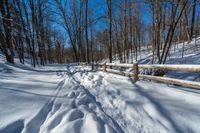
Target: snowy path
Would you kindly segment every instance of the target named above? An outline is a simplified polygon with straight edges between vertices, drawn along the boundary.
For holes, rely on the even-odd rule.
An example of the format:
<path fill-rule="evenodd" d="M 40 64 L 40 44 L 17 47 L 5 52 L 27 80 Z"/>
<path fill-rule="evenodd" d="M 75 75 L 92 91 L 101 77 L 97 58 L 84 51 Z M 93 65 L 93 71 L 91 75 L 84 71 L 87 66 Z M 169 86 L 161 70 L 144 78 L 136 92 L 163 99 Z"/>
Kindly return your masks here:
<path fill-rule="evenodd" d="M 103 111 L 100 103 L 96 102 L 95 97 L 91 95 L 87 89 L 80 85 L 80 82 L 73 78 L 73 74 L 66 67 L 60 67 L 59 71 L 54 70 L 48 71 L 49 68 L 46 70 L 35 71 L 31 70 L 27 70 L 12 66 L 8 65 L 2 65 L 1 69 L 0 86 L 0 132 L 5 133 L 17 132 L 28 133 L 50 133 L 48 132 L 63 133 L 67 132 L 74 133 L 81 132 L 106 133 L 123 132 L 116 122 Z"/>
<path fill-rule="evenodd" d="M 103 111 L 100 105 L 96 101 L 94 97 L 89 93 L 87 89 L 82 86 L 79 82 L 74 79 L 72 74 L 69 72 L 70 73 L 66 73 L 65 81 L 64 85 L 61 90 L 53 101 L 54 103 L 52 104 L 53 108 L 49 113 L 45 121 L 41 127 L 40 126 L 40 131 L 41 133 L 46 132 L 71 132 L 69 133 L 82 132 L 106 133 L 119 132 L 123 132 L 115 122 L 108 116 Z"/>
<path fill-rule="evenodd" d="M 134 84 L 126 77 L 113 74 L 109 74 L 102 72 L 85 72 L 81 73 L 77 73 L 75 77 L 80 80 L 82 85 L 84 86 L 96 97 L 97 101 L 101 102 L 102 106 L 106 113 L 112 117 L 120 126 L 126 133 L 139 132 L 154 132 L 152 133 L 161 132 L 174 132 L 181 133 L 196 132 L 200 132 L 200 126 L 199 128 L 200 118 L 200 91 L 191 89 L 183 88 L 152 82 L 144 81 L 140 81 Z"/>
<path fill-rule="evenodd" d="M 148 132 L 152 133 L 163 132 L 175 132 L 188 133 L 186 132 L 196 133 L 200 132 L 199 122 L 200 124 L 200 91 L 172 86 L 153 82 L 144 81 L 140 81 L 134 84 L 126 77 L 108 73 L 91 71 L 90 68 L 78 66 L 73 66 L 69 67 L 63 66 L 51 66 L 33 70 L 27 67 L 27 68 L 20 67 L 4 64 L 0 64 L 0 133 L 20 132 L 27 133 L 50 133 L 48 132 L 63 133 L 67 132 L 74 133 L 82 132 L 89 133 L 106 133 L 123 132 L 127 133 L 140 132 Z"/>

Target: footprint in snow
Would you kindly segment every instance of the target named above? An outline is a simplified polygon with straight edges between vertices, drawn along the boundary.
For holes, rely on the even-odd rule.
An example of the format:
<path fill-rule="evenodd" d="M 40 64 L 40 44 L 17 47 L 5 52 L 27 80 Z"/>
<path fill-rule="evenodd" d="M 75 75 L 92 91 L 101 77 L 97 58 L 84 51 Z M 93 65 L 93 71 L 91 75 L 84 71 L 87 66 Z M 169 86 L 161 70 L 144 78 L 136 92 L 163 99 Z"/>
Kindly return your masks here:
<path fill-rule="evenodd" d="M 84 117 L 84 113 L 81 111 L 77 109 L 73 109 L 69 111 L 66 115 L 66 116 L 65 120 L 68 121 L 72 121 L 83 118 Z"/>

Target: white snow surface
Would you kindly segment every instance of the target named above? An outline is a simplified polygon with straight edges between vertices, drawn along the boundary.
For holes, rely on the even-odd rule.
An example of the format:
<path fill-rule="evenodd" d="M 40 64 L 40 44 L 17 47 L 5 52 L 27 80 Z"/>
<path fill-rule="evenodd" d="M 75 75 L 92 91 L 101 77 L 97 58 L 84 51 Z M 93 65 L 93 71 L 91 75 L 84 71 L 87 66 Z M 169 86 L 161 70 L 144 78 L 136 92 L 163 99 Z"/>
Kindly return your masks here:
<path fill-rule="evenodd" d="M 146 81 L 140 81 L 135 84 L 134 85 L 128 77 L 96 71 L 91 71 L 89 67 L 75 66 L 51 66 L 41 69 L 33 69 L 33 68 L 17 64 L 18 65 L 13 65 L 6 63 L 0 63 L 0 132 L 5 133 L 17 132 L 28 133 L 79 133 L 108 133 L 123 132 L 127 133 L 140 132 L 160 133 L 170 132 L 187 133 L 189 132 L 196 133 L 200 132 L 200 91 L 176 86 Z"/>
<path fill-rule="evenodd" d="M 52 66 L 46 67 L 42 69 L 36 69 L 18 64 L 14 65 L 9 64 L 5 63 L 1 59 L 0 70 L 0 133 L 16 133 L 20 132 L 25 133 L 75 133 L 79 132 L 86 133 L 92 132 L 93 133 L 106 133 L 123 132 L 117 123 L 111 117 L 106 114 L 102 108 L 100 103 L 97 102 L 95 97 L 83 86 L 73 77 L 71 72 L 68 66 Z"/>
<path fill-rule="evenodd" d="M 25 65 L 18 63 L 14 65 L 7 63 L 4 56 L 0 52 L 0 133 L 170 133 L 200 133 L 200 89 L 195 89 L 161 83 L 157 82 L 141 80 L 135 83 L 128 77 L 97 71 L 91 71 L 91 67 L 77 66 L 77 64 L 49 65 L 44 67 L 40 66 L 34 68 L 29 65 L 27 61 Z M 200 53 L 193 49 L 189 51 L 180 59 L 181 44 L 179 49 L 174 51 L 167 63 L 170 64 L 199 64 L 200 60 Z M 165 76 L 194 81 L 200 81 L 200 77 L 199 73 L 195 73 L 184 71 L 169 71 Z M 138 63 L 147 64 L 151 61 L 150 55 L 146 54 L 146 57 L 140 59 Z M 133 71 L 128 69 L 127 71 Z"/>
<path fill-rule="evenodd" d="M 112 117 L 120 126 L 124 132 L 129 133 L 147 132 L 156 133 L 174 132 L 181 133 L 187 133 L 189 132 L 196 133 L 200 132 L 200 96 L 200 91 L 189 88 L 186 88 L 158 83 L 145 81 L 139 81 L 135 84 L 132 83 L 128 77 L 121 76 L 113 74 L 109 74 L 102 72 L 86 72 L 82 73 L 76 73 L 75 76 L 81 83 L 84 86 L 96 97 L 97 101 L 101 102 L 102 106 L 106 113 Z"/>

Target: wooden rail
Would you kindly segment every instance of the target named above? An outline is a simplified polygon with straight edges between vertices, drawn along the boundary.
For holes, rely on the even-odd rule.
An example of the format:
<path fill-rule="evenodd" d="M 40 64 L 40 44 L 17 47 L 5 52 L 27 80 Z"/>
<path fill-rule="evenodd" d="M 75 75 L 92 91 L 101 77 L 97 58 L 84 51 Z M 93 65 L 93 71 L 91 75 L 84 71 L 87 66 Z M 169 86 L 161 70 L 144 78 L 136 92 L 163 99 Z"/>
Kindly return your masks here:
<path fill-rule="evenodd" d="M 137 64 L 139 63 L 129 64 L 106 63 L 100 66 L 103 66 L 103 68 L 102 70 L 106 72 L 110 72 L 114 73 L 121 74 L 128 76 L 133 76 L 135 82 L 139 80 L 139 78 L 141 79 L 145 79 L 158 81 L 166 83 L 174 84 L 183 86 L 188 87 L 196 88 L 200 89 L 200 82 L 189 81 L 185 80 L 178 79 L 166 77 L 161 77 L 157 76 L 147 75 L 139 74 L 139 69 L 155 69 L 168 70 L 185 71 L 200 72 L 200 65 L 183 65 L 177 64 L 179 65 L 169 64 L 161 64 L 163 65 L 157 64 L 152 65 L 144 64 Z M 107 66 L 118 67 L 132 68 L 134 71 L 135 72 L 131 73 L 123 71 L 116 70 L 108 68 L 107 67 Z"/>
<path fill-rule="evenodd" d="M 129 68 L 133 67 L 133 64 L 118 64 L 110 63 L 106 63 L 106 66 L 110 66 L 123 67 Z"/>
<path fill-rule="evenodd" d="M 140 78 L 152 80 L 158 81 L 166 83 L 174 84 L 183 86 L 188 87 L 196 88 L 200 89 L 200 84 L 199 82 L 189 81 L 183 80 L 172 78 L 166 77 L 162 77 L 147 75 L 139 75 Z"/>
<path fill-rule="evenodd" d="M 79 65 L 84 66 L 88 65 L 87 64 L 87 62 L 79 62 Z"/>
<path fill-rule="evenodd" d="M 165 64 L 161 65 L 156 64 L 154 65 L 150 65 L 144 64 L 146 65 L 142 64 L 138 66 L 140 67 L 139 68 L 154 69 L 159 69 L 170 70 L 174 70 L 187 71 L 200 72 L 200 65 L 181 65 L 179 64 L 180 65 L 175 65 L 171 64 L 170 66 L 169 64 L 163 65 Z"/>
<path fill-rule="evenodd" d="M 106 69 L 106 72 L 110 72 L 118 74 L 120 74 L 128 76 L 132 76 L 134 75 L 128 72 L 122 71 L 111 69 Z"/>

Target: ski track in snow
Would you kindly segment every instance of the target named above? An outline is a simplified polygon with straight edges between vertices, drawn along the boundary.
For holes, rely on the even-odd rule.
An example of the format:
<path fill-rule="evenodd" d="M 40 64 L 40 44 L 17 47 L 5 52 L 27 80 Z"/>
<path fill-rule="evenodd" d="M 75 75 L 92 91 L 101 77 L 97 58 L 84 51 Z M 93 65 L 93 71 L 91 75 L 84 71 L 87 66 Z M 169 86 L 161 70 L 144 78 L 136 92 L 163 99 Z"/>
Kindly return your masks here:
<path fill-rule="evenodd" d="M 27 124 L 24 132 L 30 132 L 35 133 L 39 132 L 40 128 L 40 127 L 44 122 L 47 117 L 47 116 L 51 110 L 52 110 L 55 103 L 54 103 L 57 97 L 65 82 L 65 80 L 64 80 L 62 81 L 58 84 L 58 85 L 56 89 L 57 92 L 54 97 L 50 98 L 48 102 L 47 100 L 47 102 L 37 114 L 37 115 L 33 117 L 31 121 Z"/>
<path fill-rule="evenodd" d="M 36 76 L 35 82 L 40 84 L 34 87 L 40 87 L 41 83 L 39 82 L 46 82 L 51 79 L 46 79 L 42 81 L 36 79 L 44 74 L 51 73 L 60 78 L 54 82 L 55 86 L 47 95 L 45 89 L 40 93 L 32 89 L 18 89 L 17 86 L 22 86 L 25 84 L 15 80 L 11 81 L 3 77 L 1 82 L 10 94 L 14 94 L 15 91 L 19 97 L 24 96 L 28 98 L 33 95 L 36 99 L 31 99 L 31 101 L 38 99 L 44 102 L 39 105 L 33 102 L 30 109 L 34 109 L 33 111 L 29 110 L 28 116 L 21 116 L 4 123 L 6 117 L 3 117 L 3 121 L 0 120 L 0 133 L 22 132 L 23 133 L 80 133 L 78 132 L 85 133 L 131 133 L 135 132 L 148 133 L 163 133 L 167 132 L 178 133 L 198 133 L 200 130 L 199 126 L 200 118 L 200 104 L 199 91 L 175 86 L 146 81 L 139 81 L 134 85 L 129 78 L 123 76 L 101 72 L 91 71 L 90 68 L 78 66 L 68 66 L 63 68 L 58 66 L 56 71 L 54 70 L 50 71 L 46 70 L 42 74 L 43 70 L 35 71 L 30 74 Z M 3 65 L 1 76 L 4 72 L 14 74 L 16 74 L 12 77 L 18 76 L 19 71 L 15 71 L 14 66 L 8 67 Z M 20 79 L 29 83 L 30 82 L 25 78 Z M 14 89 L 9 86 L 15 84 L 16 88 Z M 30 72 L 31 70 L 24 70 L 21 72 Z M 0 91 L 4 93 L 4 88 L 1 88 Z M 15 111 L 11 112 L 17 114 L 17 107 Z M 0 101 L 0 106 L 5 103 Z M 6 84 L 5 82 L 10 82 L 10 85 Z M 28 106 L 26 104 L 21 106 L 23 107 Z M 2 123 L 5 125 L 1 126 L 1 123 Z M 20 70 L 22 68 L 16 68 Z M 36 75 L 40 73 L 42 75 Z"/>
<path fill-rule="evenodd" d="M 37 113 L 34 112 L 35 116 L 29 116 L 33 118 L 27 119 L 22 119 L 14 121 L 3 128 L 0 127 L 0 133 L 6 133 L 14 132 L 16 133 L 20 132 L 25 133 L 50 133 L 48 132 L 57 133 L 64 133 L 68 132 L 72 133 L 76 133 L 80 132 L 85 133 L 123 133 L 123 131 L 115 121 L 115 120 L 106 114 L 103 110 L 100 103 L 98 103 L 93 95 L 73 77 L 74 73 L 68 69 L 64 71 L 58 71 L 57 76 L 63 77 L 63 80 L 59 82 L 55 90 L 54 95 L 48 95 L 49 98 L 45 104 L 39 109 Z"/>
<path fill-rule="evenodd" d="M 79 66 L 77 64 L 49 65 L 45 67 L 33 68 L 28 64 L 24 65 L 17 63 L 13 65 L 6 62 L 5 56 L 0 53 L 0 133 L 80 133 L 131 133 L 200 133 L 200 91 L 194 89 L 148 81 L 139 81 L 134 85 L 129 78 L 122 76 L 100 72 L 91 71 L 90 68 Z M 198 42 L 198 49 L 190 48 L 191 45 L 185 45 L 188 50 L 184 54 L 183 58 L 179 58 L 182 54 L 182 43 L 177 45 L 177 49 L 172 50 L 167 62 L 170 64 L 199 64 L 200 55 L 198 51 L 200 47 Z M 199 73 L 176 71 L 178 72 L 168 72 L 166 75 L 170 77 L 174 77 L 182 79 L 193 80 L 199 81 Z M 144 49 L 138 63 L 147 64 L 151 62 L 151 55 L 150 51 Z M 119 62 L 116 56 L 114 62 Z M 194 40 L 190 43 L 194 45 Z M 196 40 L 199 42 L 199 38 Z"/>

